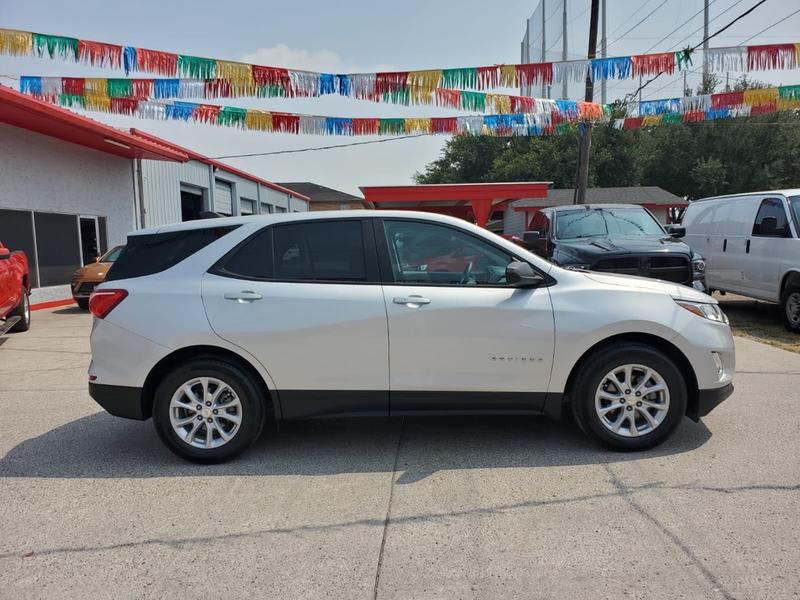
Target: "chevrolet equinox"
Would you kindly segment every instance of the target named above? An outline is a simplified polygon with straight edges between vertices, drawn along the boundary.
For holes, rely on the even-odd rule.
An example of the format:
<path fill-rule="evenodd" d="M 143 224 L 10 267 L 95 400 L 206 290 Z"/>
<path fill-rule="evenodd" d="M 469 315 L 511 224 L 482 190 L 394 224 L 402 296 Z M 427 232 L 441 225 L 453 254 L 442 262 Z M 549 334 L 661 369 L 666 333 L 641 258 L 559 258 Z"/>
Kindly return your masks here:
<path fill-rule="evenodd" d="M 662 443 L 686 415 L 697 421 L 732 393 L 734 345 L 727 319 L 713 298 L 689 287 L 640 277 L 563 269 L 492 233 L 455 218 L 404 211 L 341 211 L 208 219 L 135 232 L 90 301 L 93 323 L 88 387 L 93 398 L 112 415 L 142 420 L 152 417 L 159 436 L 174 453 L 196 462 L 219 462 L 242 452 L 257 439 L 267 421 L 336 416 L 388 416 L 434 414 L 543 414 L 555 418 L 571 414 L 582 430 L 594 440 L 618 450 L 640 450 Z"/>

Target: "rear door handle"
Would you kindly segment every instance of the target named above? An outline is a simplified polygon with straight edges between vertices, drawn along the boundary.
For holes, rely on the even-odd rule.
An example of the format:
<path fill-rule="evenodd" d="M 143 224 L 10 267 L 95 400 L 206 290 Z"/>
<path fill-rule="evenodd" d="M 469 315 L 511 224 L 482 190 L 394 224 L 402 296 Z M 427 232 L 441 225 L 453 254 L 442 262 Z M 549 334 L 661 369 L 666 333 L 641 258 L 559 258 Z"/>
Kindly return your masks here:
<path fill-rule="evenodd" d="M 749 253 L 750 251 L 750 242 L 749 238 L 746 242 L 746 253 Z"/>
<path fill-rule="evenodd" d="M 431 299 L 423 297 L 419 295 L 411 295 L 407 297 L 395 297 L 392 301 L 396 304 L 401 304 L 406 306 L 410 308 L 418 308 L 422 305 L 431 304 Z"/>
<path fill-rule="evenodd" d="M 256 300 L 260 300 L 263 296 L 261 294 L 251 291 L 243 291 L 239 292 L 226 292 L 223 297 L 228 300 L 235 300 L 241 303 L 250 303 Z"/>

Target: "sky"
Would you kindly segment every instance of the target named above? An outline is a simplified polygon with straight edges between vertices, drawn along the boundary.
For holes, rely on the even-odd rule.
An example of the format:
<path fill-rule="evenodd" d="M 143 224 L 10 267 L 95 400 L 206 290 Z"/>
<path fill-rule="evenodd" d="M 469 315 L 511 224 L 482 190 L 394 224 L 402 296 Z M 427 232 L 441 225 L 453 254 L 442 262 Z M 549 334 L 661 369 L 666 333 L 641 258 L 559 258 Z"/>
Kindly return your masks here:
<path fill-rule="evenodd" d="M 540 0 L 407 0 L 393 3 L 380 0 L 274 2 L 267 0 L 185 1 L 143 0 L 121 3 L 98 0 L 74 2 L 35 0 L 0 0 L 0 26 L 208 57 L 327 72 L 362 72 L 460 67 L 519 62 L 526 21 L 534 12 Z M 359 186 L 411 183 L 413 175 L 439 156 L 447 138 L 439 135 L 338 149 L 269 156 L 223 159 L 233 166 L 277 182 L 310 181 L 357 194 Z M 702 0 L 607 0 L 607 28 L 610 56 L 641 53 L 660 42 L 653 51 L 676 49 L 702 41 Z M 93 118 L 121 128 L 136 127 L 213 157 L 306 148 L 374 139 L 273 134 L 191 123 L 151 121 L 117 115 L 86 113 Z M 270 110 L 345 117 L 418 117 L 469 114 L 436 107 L 404 107 L 330 96 L 316 99 L 231 99 L 220 103 Z M 0 56 L 0 82 L 16 87 L 19 75 L 119 77 L 117 72 L 54 60 Z M 711 46 L 737 45 L 798 9 L 798 0 L 770 0 L 712 41 Z M 569 55 L 585 54 L 589 0 L 567 0 Z M 710 0 L 711 29 L 712 33 L 754 4 L 757 0 Z M 750 44 L 800 41 L 800 12 L 753 39 Z M 644 99 L 681 96 L 682 76 L 662 77 L 643 92 Z M 756 79 L 775 84 L 800 84 L 800 69 L 791 71 L 752 74 Z M 612 100 L 633 91 L 639 82 L 609 83 L 608 98 Z M 556 0 L 547 0 L 545 16 L 559 18 L 551 12 Z M 687 84 L 695 86 L 701 75 L 692 72 Z M 675 28 L 679 31 L 660 41 Z M 701 14 L 684 24 L 697 11 Z"/>

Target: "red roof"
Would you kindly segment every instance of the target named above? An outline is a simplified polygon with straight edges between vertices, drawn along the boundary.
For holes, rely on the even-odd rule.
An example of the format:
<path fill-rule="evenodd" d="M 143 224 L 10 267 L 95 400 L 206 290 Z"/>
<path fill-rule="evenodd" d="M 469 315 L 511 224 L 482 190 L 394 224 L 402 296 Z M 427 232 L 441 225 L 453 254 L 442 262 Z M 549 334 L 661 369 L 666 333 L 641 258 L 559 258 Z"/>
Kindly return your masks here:
<path fill-rule="evenodd" d="M 138 129 L 132 128 L 130 131 L 132 135 L 150 141 L 169 147 L 175 150 L 186 154 L 189 158 L 224 170 L 249 180 L 253 181 L 301 200 L 310 201 L 308 197 L 288 188 L 282 186 L 270 181 L 256 176 L 183 147 Z"/>
<path fill-rule="evenodd" d="M 0 122 L 28 130 L 110 154 L 126 158 L 136 158 L 185 162 L 188 158 L 187 153 L 170 145 L 142 138 L 74 113 L 70 111 L 20 93 L 0 84 Z"/>

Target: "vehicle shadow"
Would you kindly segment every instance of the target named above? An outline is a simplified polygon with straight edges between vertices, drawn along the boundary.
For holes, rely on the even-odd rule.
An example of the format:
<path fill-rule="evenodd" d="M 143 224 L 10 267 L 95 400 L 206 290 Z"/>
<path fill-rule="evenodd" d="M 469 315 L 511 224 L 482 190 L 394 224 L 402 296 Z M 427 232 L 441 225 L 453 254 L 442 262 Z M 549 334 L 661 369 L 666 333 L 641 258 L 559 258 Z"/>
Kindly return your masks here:
<path fill-rule="evenodd" d="M 221 476 L 326 475 L 391 471 L 396 460 L 400 484 L 418 481 L 438 471 L 489 468 L 526 468 L 610 463 L 679 454 L 701 447 L 712 435 L 705 425 L 684 419 L 674 436 L 654 450 L 635 453 L 613 452 L 594 445 L 571 422 L 555 422 L 543 417 L 440 417 L 393 419 L 333 419 L 284 423 L 278 428 L 269 425 L 255 446 L 233 461 L 219 465 L 197 465 L 183 461 L 170 453 L 158 439 L 151 422 L 126 421 L 101 412 L 71 422 L 18 444 L 0 460 L 0 477 L 89 478 L 132 478 Z"/>
<path fill-rule="evenodd" d="M 88 310 L 85 310 L 75 305 L 64 308 L 60 308 L 52 311 L 52 314 L 64 315 L 83 314 L 88 314 Z"/>

